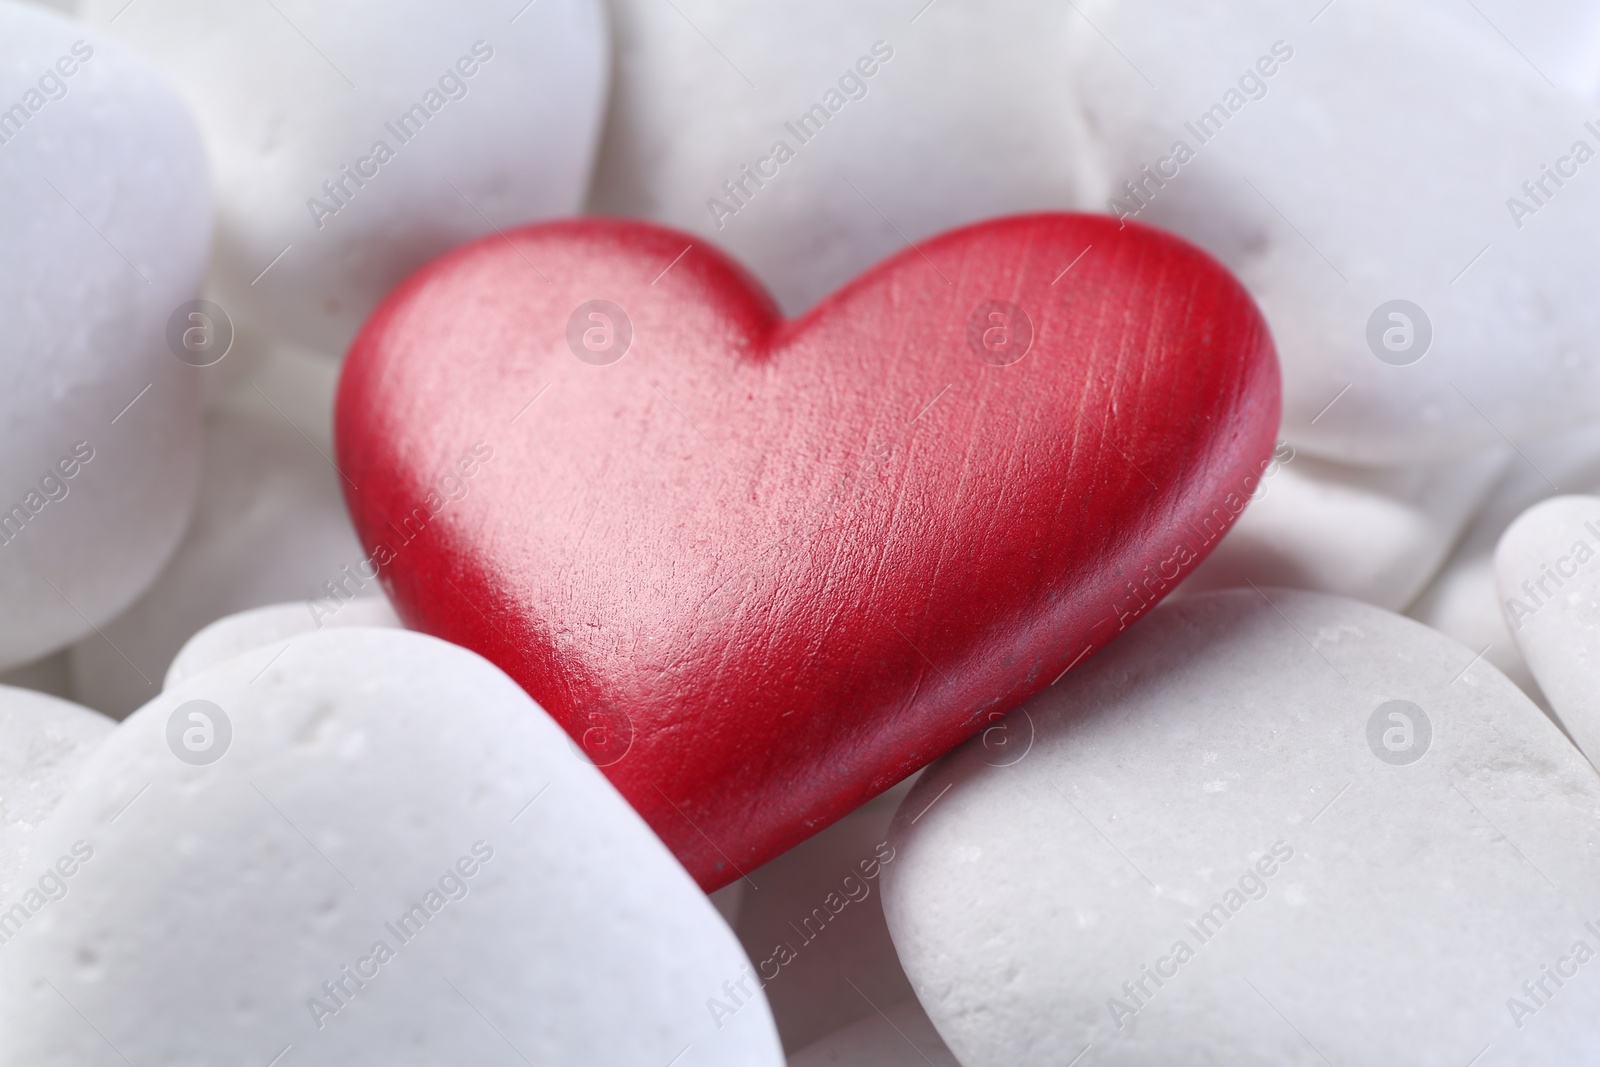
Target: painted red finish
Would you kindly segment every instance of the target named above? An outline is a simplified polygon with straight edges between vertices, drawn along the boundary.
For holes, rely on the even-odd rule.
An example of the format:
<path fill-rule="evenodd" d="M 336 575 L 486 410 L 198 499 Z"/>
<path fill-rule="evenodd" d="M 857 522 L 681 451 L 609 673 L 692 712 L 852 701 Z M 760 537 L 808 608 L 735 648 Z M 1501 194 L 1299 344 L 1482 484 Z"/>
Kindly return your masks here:
<path fill-rule="evenodd" d="M 1210 257 L 1168 234 L 1099 217 L 1053 214 L 992 220 L 931 239 L 874 267 L 799 319 L 785 322 L 749 275 L 699 239 L 639 222 L 591 218 L 532 226 L 459 248 L 414 274 L 372 315 L 347 358 L 337 404 L 338 455 L 355 524 L 406 624 L 476 650 L 507 671 L 574 736 L 706 889 L 721 886 L 803 839 L 982 729 L 998 763 L 1024 751 L 1027 725 L 997 720 L 1115 635 L 1188 572 L 1242 510 L 1271 451 L 1279 417 L 1279 373 L 1267 327 L 1244 289 Z"/>

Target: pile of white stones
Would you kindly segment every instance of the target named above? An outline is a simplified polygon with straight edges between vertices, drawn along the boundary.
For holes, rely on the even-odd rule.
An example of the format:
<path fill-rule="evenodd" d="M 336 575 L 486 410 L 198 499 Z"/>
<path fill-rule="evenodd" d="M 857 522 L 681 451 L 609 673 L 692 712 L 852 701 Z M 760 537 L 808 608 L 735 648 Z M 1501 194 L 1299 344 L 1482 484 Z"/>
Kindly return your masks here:
<path fill-rule="evenodd" d="M 1600 263 L 1600 4 L 1592 0 L 1231 0 L 1176 6 L 1155 0 L 792 2 L 745 13 L 708 0 L 337 1 L 94 0 L 0 3 L 0 702 L 0 1065 L 415 1063 L 819 1064 L 1572 1064 L 1600 1062 L 1600 800 Z M 516 223 L 592 211 L 657 219 L 730 249 L 795 313 L 905 243 L 983 217 L 1028 210 L 1098 210 L 1174 231 L 1209 249 L 1251 288 L 1273 328 L 1285 376 L 1283 442 L 1240 524 L 1166 606 L 994 729 L 709 901 L 632 811 L 522 691 L 475 654 L 402 629 L 361 561 L 331 461 L 331 396 L 340 354 L 373 304 L 408 271 L 457 243 Z"/>

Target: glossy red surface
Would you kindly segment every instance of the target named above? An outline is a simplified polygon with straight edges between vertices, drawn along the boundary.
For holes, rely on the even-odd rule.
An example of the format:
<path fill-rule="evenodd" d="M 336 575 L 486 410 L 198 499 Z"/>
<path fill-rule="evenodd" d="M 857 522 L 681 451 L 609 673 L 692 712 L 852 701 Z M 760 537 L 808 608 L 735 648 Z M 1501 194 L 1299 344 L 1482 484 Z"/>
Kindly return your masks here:
<path fill-rule="evenodd" d="M 873 268 L 798 320 L 784 321 L 749 275 L 699 239 L 637 222 L 589 218 L 529 227 L 463 247 L 418 271 L 374 313 L 348 355 L 337 405 L 338 456 L 354 521 L 407 625 L 475 649 L 508 672 L 572 733 L 705 888 L 721 886 L 801 840 L 982 729 L 998 763 L 1025 751 L 1027 726 L 998 718 L 1118 633 L 1195 565 L 1243 507 L 1271 450 L 1279 414 L 1279 371 L 1265 324 L 1240 284 L 1200 250 L 1154 230 L 1093 216 L 1043 215 L 994 220 L 936 237 Z M 573 313 L 591 300 L 611 301 L 632 324 L 621 359 L 622 317 Z"/>

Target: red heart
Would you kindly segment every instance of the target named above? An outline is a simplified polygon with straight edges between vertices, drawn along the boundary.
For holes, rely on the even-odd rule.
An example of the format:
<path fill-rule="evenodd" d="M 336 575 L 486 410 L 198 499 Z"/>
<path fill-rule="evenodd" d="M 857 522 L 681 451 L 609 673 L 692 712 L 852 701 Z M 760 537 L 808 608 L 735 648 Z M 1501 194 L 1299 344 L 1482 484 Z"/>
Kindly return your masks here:
<path fill-rule="evenodd" d="M 582 219 L 528 227 L 455 250 L 410 277 L 369 319 L 346 360 L 337 405 L 338 456 L 356 526 L 406 624 L 481 652 L 522 684 L 583 746 L 704 887 L 716 888 L 792 846 L 993 722 L 1112 637 L 1192 568 L 1243 508 L 1270 453 L 1279 415 L 1279 374 L 1266 325 L 1242 287 L 1207 255 L 1170 235 L 1093 216 L 1040 215 L 990 221 L 936 237 L 873 268 L 798 320 L 784 322 L 757 283 L 724 256 L 680 233 L 628 220 Z"/>

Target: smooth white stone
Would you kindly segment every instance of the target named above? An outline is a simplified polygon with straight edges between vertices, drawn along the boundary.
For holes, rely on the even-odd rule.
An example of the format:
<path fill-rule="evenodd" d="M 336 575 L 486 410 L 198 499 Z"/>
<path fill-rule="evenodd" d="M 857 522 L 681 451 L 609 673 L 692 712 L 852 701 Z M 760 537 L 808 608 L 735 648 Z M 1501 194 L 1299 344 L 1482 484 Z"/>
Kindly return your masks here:
<path fill-rule="evenodd" d="M 1518 453 L 1473 520 L 1463 538 L 1432 583 L 1406 613 L 1478 652 L 1542 704 L 1545 699 L 1506 625 L 1501 603 L 1496 591 L 1493 556 L 1501 536 L 1517 516 L 1541 500 L 1560 493 L 1600 493 L 1600 427 L 1590 426 L 1519 446 Z"/>
<path fill-rule="evenodd" d="M 1284 590 L 1215 592 L 1166 604 L 1013 716 L 1036 731 L 1028 756 L 1008 767 L 992 767 L 974 742 L 929 769 L 902 806 L 889 838 L 900 856 L 886 871 L 883 906 L 901 959 L 924 1008 L 965 1067 L 1062 1065 L 1090 1045 L 1094 1064 L 1466 1064 L 1491 1045 L 1495 1063 L 1591 1063 L 1600 1035 L 1589 992 L 1600 968 L 1590 957 L 1579 980 L 1515 1019 L 1507 1002 L 1584 940 L 1591 955 L 1600 947 L 1600 778 L 1548 719 L 1510 682 L 1459 644 L 1402 617 L 1344 598 Z M 1161 968 L 1163 984 L 1135 985 L 1145 966 Z M 1390 719 L 1392 701 L 1411 702 L 1404 719 Z"/>
<path fill-rule="evenodd" d="M 962 1067 L 945 1045 L 920 1005 L 912 999 L 873 1014 L 807 1047 L 789 1058 L 788 1067 Z"/>
<path fill-rule="evenodd" d="M 718 1030 L 704 1009 L 704 993 L 748 964 L 736 940 L 700 890 L 617 792 L 515 683 L 473 652 L 401 630 L 343 629 L 304 636 L 274 663 L 267 647 L 234 659 L 157 698 L 125 722 L 87 763 L 46 829 L 50 849 L 92 848 L 63 899 L 48 904 L 0 954 L 0 1064 L 71 1067 L 101 1062 L 108 1041 L 133 1063 L 188 1065 L 268 1062 L 288 1046 L 299 1064 L 420 1063 L 666 1064 L 777 1067 L 783 1063 L 770 1015 L 760 999 Z M 210 700 L 231 725 L 231 740 L 219 759 L 199 767 L 179 759 L 171 725 L 201 729 L 185 706 Z M 307 1004 L 348 967 L 366 969 L 365 985 L 318 1019 Z M 403 940 L 388 928 L 415 904 L 433 913 Z M 395 958 L 362 965 L 382 940 Z M 447 881 L 460 856 L 481 861 Z"/>
<path fill-rule="evenodd" d="M 1510 449 L 1498 449 L 1468 459 L 1427 466 L 1395 468 L 1355 467 L 1297 454 L 1290 445 L 1280 444 L 1255 496 L 1230 533 L 1181 586 L 1184 594 L 1231 587 L 1275 585 L 1343 595 L 1398 612 L 1414 599 L 1440 565 L 1505 466 Z"/>
<path fill-rule="evenodd" d="M 1071 7 L 1039 0 L 994 0 L 979 6 L 946 3 L 888 7 L 837 0 L 764 6 L 759 18 L 715 0 L 618 0 L 614 5 L 617 77 L 596 182 L 594 210 L 657 220 L 718 244 L 749 266 L 790 314 L 804 309 L 863 270 L 912 242 L 972 220 L 1025 211 L 1070 209 L 1081 204 L 1086 134 L 1062 61 Z M 839 106 L 805 143 L 786 128 L 814 105 Z M 740 207 L 722 190 L 746 165 L 769 172 L 761 188 L 748 178 Z M 786 163 L 762 162 L 780 139 L 795 153 Z M 707 207 L 713 197 L 739 209 L 730 218 Z"/>
<path fill-rule="evenodd" d="M 85 759 L 115 727 L 113 720 L 73 703 L 30 690 L 0 684 L 0 900 L 8 904 L 24 894 L 19 878 L 41 864 L 33 848 L 39 829 L 57 805 Z M 11 929 L 0 921 L 0 938 Z"/>
<path fill-rule="evenodd" d="M 1600 759 L 1600 496 L 1562 496 L 1543 501 L 1519 517 L 1502 536 L 1494 558 L 1497 590 L 1507 625 L 1559 722 L 1593 763 Z"/>
<path fill-rule="evenodd" d="M 211 282 L 218 301 L 241 323 L 338 356 L 375 303 L 411 270 L 459 243 L 515 224 L 577 213 L 585 195 L 604 105 L 608 68 L 607 20 L 598 0 L 501 0 L 471 5 L 361 0 L 326 5 L 297 0 L 250 4 L 173 0 L 129 6 L 125 0 L 82 0 L 83 17 L 152 58 L 185 93 L 200 121 L 215 172 L 219 211 L 217 257 Z M 404 141 L 387 127 L 419 103 L 429 115 L 419 132 L 410 124 Z M 349 194 L 342 207 L 322 186 L 341 181 Z M 393 157 L 379 165 L 374 148 L 382 140 Z M 345 177 L 346 167 L 368 171 L 367 177 Z M 309 206 L 314 199 L 336 214 Z"/>
<path fill-rule="evenodd" d="M 888 826 L 900 801 L 911 787 L 908 779 L 737 882 L 745 887 L 735 930 L 753 963 L 752 985 L 759 978 L 787 1052 L 798 1050 L 863 1018 L 877 1015 L 874 1005 L 889 1006 L 912 997 L 910 984 L 901 968 L 883 917 L 880 888 L 882 871 L 895 857 L 887 845 Z M 727 992 L 716 992 L 722 1005 L 739 1010 Z"/>
<path fill-rule="evenodd" d="M 1577 165 L 1535 216 L 1515 218 L 1507 202 L 1581 140 L 1600 151 L 1592 103 L 1547 81 L 1470 4 L 1345 0 L 1311 16 L 1270 0 L 1173 7 L 1161 0 L 1097 0 L 1082 5 L 1075 50 L 1063 61 L 1076 75 L 1091 125 L 1102 137 L 1104 179 L 1095 201 L 1100 211 L 1148 166 L 1173 174 L 1136 217 L 1196 240 L 1234 270 L 1257 297 L 1274 331 L 1284 370 L 1286 437 L 1297 447 L 1346 462 L 1389 465 L 1430 463 L 1555 430 L 1600 415 L 1600 304 L 1589 297 L 1600 284 L 1600 181 Z M 1419 304 L 1431 326 L 1432 344 L 1417 362 L 1402 366 L 1380 360 L 1368 340 L 1369 323 L 1400 326 L 1377 311 L 1393 299 Z M 1215 105 L 1227 120 L 1203 142 L 1188 127 Z M 1279 43 L 1293 55 L 1264 80 L 1253 65 Z M 1196 154 L 1189 162 L 1160 164 L 1180 139 Z"/>
<path fill-rule="evenodd" d="M 337 473 L 319 449 L 276 411 L 259 412 L 223 410 L 208 414 L 202 487 L 194 519 L 167 568 L 138 602 L 73 648 L 74 691 L 80 701 L 116 717 L 123 717 L 158 693 L 164 675 L 184 642 L 207 624 L 241 610 L 294 600 L 321 601 L 325 582 L 344 582 L 348 593 L 377 593 L 377 583 L 353 573 L 364 557 L 345 510 Z"/>
<path fill-rule="evenodd" d="M 0 544 L 0 670 L 34 660 L 73 642 L 122 610 L 153 580 L 180 537 L 192 505 L 200 463 L 197 373 L 168 351 L 168 316 L 199 292 L 210 240 L 210 196 L 205 156 L 192 119 L 180 98 L 148 64 L 99 34 L 39 6 L 0 1 L 0 228 L 6 246 L 0 269 L 0 518 L 6 521 Z"/>
<path fill-rule="evenodd" d="M 329 627 L 401 628 L 402 624 L 387 600 L 381 595 L 356 598 L 342 603 L 333 614 L 326 614 L 313 603 L 303 602 L 270 605 L 229 615 L 205 626 L 186 641 L 167 669 L 162 688 L 168 690 L 209 669 L 254 649 L 269 645 L 282 649 L 295 638 Z"/>

